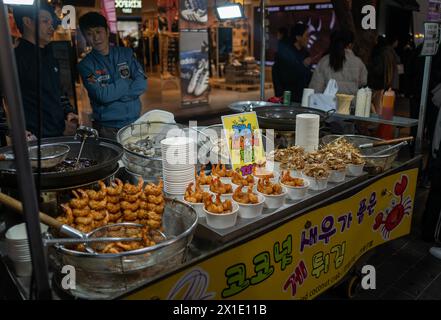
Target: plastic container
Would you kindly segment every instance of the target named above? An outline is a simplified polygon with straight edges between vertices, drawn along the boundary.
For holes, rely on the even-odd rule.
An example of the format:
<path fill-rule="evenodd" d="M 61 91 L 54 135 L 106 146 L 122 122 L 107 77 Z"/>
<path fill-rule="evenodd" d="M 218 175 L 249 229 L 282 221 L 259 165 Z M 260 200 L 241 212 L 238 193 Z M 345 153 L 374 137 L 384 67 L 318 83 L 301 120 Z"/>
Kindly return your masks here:
<path fill-rule="evenodd" d="M 329 181 L 329 182 L 334 183 L 339 183 L 344 181 L 346 177 L 346 167 L 345 169 L 339 170 L 330 170 Z"/>
<path fill-rule="evenodd" d="M 352 164 L 348 164 L 346 170 L 346 174 L 349 176 L 357 177 L 362 175 L 364 171 L 363 171 L 365 164 L 358 164 L 360 165 Z"/>
<path fill-rule="evenodd" d="M 288 198 L 290 198 L 292 200 L 300 200 L 304 198 L 305 198 L 308 189 L 310 185 L 310 183 L 308 180 L 304 179 L 303 178 L 304 184 L 305 185 L 297 187 L 291 186 L 281 183 L 283 187 L 285 187 L 287 190 Z"/>
<path fill-rule="evenodd" d="M 287 188 L 282 186 L 282 193 L 279 195 L 268 195 L 261 193 L 257 191 L 258 194 L 264 196 L 265 198 L 265 204 L 264 206 L 269 209 L 274 209 L 279 208 L 283 206 L 287 195 Z"/>
<path fill-rule="evenodd" d="M 258 198 L 259 202 L 256 204 L 243 204 L 239 202 L 235 202 L 239 205 L 239 216 L 242 218 L 246 219 L 250 219 L 258 217 L 262 214 L 264 206 L 265 198 L 262 194 L 258 194 Z"/>
<path fill-rule="evenodd" d="M 231 213 L 219 214 L 212 213 L 208 211 L 207 211 L 204 206 L 203 209 L 206 215 L 206 220 L 208 225 L 213 228 L 218 229 L 224 229 L 232 227 L 236 224 L 239 210 L 239 206 L 235 201 L 231 204 L 233 205 L 233 209 Z"/>

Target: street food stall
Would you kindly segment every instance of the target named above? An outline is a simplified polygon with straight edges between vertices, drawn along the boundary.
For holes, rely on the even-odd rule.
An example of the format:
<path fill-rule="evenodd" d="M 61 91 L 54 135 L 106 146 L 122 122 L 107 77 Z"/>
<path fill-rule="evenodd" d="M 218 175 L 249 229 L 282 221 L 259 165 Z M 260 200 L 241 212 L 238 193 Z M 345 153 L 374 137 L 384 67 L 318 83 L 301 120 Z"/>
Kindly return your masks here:
<path fill-rule="evenodd" d="M 11 50 L 1 50 L 0 57 L 2 78 L 12 77 L 4 86 L 9 105 L 13 147 L 0 148 L 0 201 L 6 207 L 2 212 L 7 230 L 0 242 L 0 270 L 6 283 L 15 289 L 15 295 L 24 299 L 32 296 L 34 283 L 37 298 L 123 299 L 312 299 L 349 277 L 349 292 L 360 279 L 359 263 L 367 252 L 384 243 L 410 233 L 420 157 L 399 157 L 399 148 L 392 149 L 382 141 L 360 136 L 323 136 L 319 144 L 319 132 L 328 114 L 304 110 L 290 114 L 296 118 L 294 142 L 271 151 L 270 129 L 294 131 L 281 115 L 276 129 L 266 115 L 266 137 L 256 132 L 265 117 L 249 110 L 223 119 L 223 124 L 214 128 L 187 128 L 177 125 L 172 136 L 161 136 L 164 131 L 157 128 L 153 137 L 150 124 L 120 129 L 117 142 L 101 138 L 92 129 L 80 128 L 76 137 L 41 139 L 41 151 L 51 144 L 68 148 L 53 148 L 51 153 L 32 160 L 31 147 L 24 138 L 24 120 L 18 83 Z M 0 18 L 0 47 L 10 48 L 6 24 Z M 31 160 L 42 163 L 51 162 L 49 170 L 36 173 Z M 189 160 L 202 149 L 203 162 Z M 16 212 L 23 212 L 25 224 L 19 225 Z M 217 134 L 219 126 L 230 130 L 227 136 Z M 34 186 L 35 180 L 39 186 L 39 195 Z M 40 227 L 40 221 L 50 228 Z M 210 161 L 213 153 L 217 161 Z"/>
<path fill-rule="evenodd" d="M 182 125 L 166 123 L 142 124 L 120 130 L 119 142 L 98 138 L 85 129 L 88 137 L 43 139 L 42 143 L 62 143 L 70 147 L 66 165 L 80 153 L 86 166 L 42 173 L 42 190 L 40 208 L 60 221 L 87 235 L 88 240 L 66 239 L 66 233 L 58 232 L 52 228 L 42 236 L 48 259 L 52 294 L 62 298 L 109 299 L 312 299 L 343 281 L 347 281 L 349 297 L 360 280 L 361 263 L 369 251 L 384 243 L 405 235 L 410 232 L 420 158 L 399 157 L 400 149 L 381 144 L 369 148 L 357 150 L 362 145 L 383 142 L 369 137 L 328 135 L 321 138 L 319 151 L 306 152 L 303 147 L 295 146 L 280 148 L 267 155 L 264 167 L 260 162 L 246 175 L 237 175 L 234 167 L 214 164 L 192 165 L 178 160 L 189 155 L 188 142 L 194 138 L 198 152 L 205 149 L 224 160 L 228 155 L 222 155 L 223 137 L 213 138 L 224 125 L 202 128 L 186 128 Z M 30 272 L 12 252 L 14 237 L 0 241 L 1 261 L 24 298 L 29 294 Z M 18 198 L 14 162 L 3 161 L 1 173 L 2 197 Z M 127 223 L 147 225 L 150 233 L 142 243 L 124 242 L 100 242 L 103 237 L 128 237 Z M 231 123 L 257 126 L 257 118 L 251 112 L 228 116 Z M 65 266 L 73 266 L 77 284 L 72 288 L 63 280 L 66 275 Z M 209 211 L 210 205 L 229 203 L 233 207 L 215 214 Z M 146 161 L 142 166 L 155 169 L 133 173 L 140 160 Z M 123 229 L 95 232 L 112 223 Z M 260 146 L 270 148 L 269 136 L 261 136 Z M 177 129 L 174 137 L 165 139 L 163 130 Z M 12 153 L 12 148 L 0 149 L 0 154 Z M 204 193 L 210 193 L 210 200 L 202 199 Z M 171 151 L 175 158 L 166 158 Z M 221 220 L 233 215 L 234 219 Z M 15 216 L 11 211 L 8 220 Z"/>

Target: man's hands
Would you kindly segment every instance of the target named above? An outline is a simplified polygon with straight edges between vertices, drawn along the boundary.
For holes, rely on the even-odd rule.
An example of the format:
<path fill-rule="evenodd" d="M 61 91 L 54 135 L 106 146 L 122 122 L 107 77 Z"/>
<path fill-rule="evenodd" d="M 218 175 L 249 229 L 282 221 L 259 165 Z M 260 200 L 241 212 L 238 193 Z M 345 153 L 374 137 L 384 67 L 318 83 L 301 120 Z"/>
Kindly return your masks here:
<path fill-rule="evenodd" d="M 72 113 L 68 113 L 67 118 L 65 121 L 65 129 L 63 133 L 64 136 L 69 136 L 74 135 L 78 126 L 79 122 L 79 118 L 77 114 Z"/>

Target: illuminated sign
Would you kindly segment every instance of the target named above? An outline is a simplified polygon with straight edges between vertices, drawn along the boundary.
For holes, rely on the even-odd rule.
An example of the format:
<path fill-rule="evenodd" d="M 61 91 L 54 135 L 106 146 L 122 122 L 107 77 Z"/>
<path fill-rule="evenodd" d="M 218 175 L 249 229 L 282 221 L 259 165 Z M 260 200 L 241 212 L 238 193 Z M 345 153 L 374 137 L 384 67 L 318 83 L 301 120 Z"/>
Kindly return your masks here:
<path fill-rule="evenodd" d="M 116 0 L 115 3 L 115 8 L 119 9 L 123 12 L 121 13 L 125 13 L 129 14 L 133 12 L 133 9 L 141 9 L 142 7 L 142 1 L 140 0 Z"/>

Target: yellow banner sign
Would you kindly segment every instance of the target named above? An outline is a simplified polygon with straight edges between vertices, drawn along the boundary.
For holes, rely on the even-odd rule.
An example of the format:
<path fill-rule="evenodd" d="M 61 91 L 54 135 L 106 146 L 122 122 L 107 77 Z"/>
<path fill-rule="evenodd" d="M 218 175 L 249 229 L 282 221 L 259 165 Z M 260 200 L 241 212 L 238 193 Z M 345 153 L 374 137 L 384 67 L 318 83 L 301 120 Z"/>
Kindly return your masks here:
<path fill-rule="evenodd" d="M 130 299 L 239 299 L 311 299 L 329 289 L 346 275 L 358 259 L 369 250 L 386 242 L 410 233 L 418 170 L 412 169 L 383 178 L 350 197 L 296 218 L 255 239 L 223 252 L 141 290 L 128 297 Z"/>
<path fill-rule="evenodd" d="M 265 157 L 261 132 L 259 129 L 257 117 L 255 112 L 249 112 L 247 113 L 243 113 L 225 116 L 222 116 L 222 121 L 228 144 L 230 155 L 231 163 L 234 170 L 240 170 L 243 176 L 251 174 L 254 163 L 262 163 L 265 161 Z"/>

